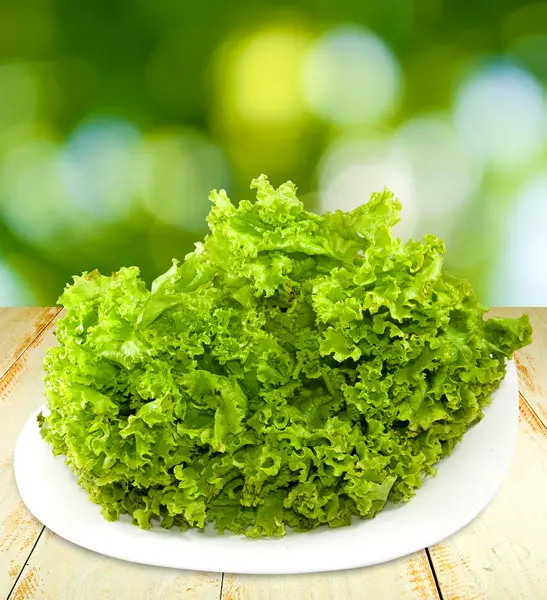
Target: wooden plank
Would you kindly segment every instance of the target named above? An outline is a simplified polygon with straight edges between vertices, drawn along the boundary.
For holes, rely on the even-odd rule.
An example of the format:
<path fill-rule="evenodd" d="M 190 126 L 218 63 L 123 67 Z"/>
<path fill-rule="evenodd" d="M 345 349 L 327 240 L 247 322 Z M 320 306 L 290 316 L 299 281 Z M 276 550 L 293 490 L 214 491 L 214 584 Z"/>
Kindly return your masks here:
<path fill-rule="evenodd" d="M 547 530 L 547 513 L 543 499 L 547 493 L 547 429 L 534 408 L 545 409 L 545 355 L 547 348 L 546 321 L 547 309 L 526 310 L 530 315 L 535 332 L 533 345 L 518 352 L 521 393 L 520 399 L 519 432 L 516 453 L 510 472 L 499 493 L 484 513 L 467 528 L 429 550 L 444 600 L 506 598 L 528 600 L 534 598 L 545 598 L 547 587 L 547 553 L 545 545 Z M 505 316 L 518 316 L 524 309 L 496 309 L 495 313 Z"/>
<path fill-rule="evenodd" d="M 537 551 L 542 534 L 547 528 L 538 506 L 531 518 L 525 519 L 531 512 L 527 504 L 523 506 L 521 495 L 533 505 L 538 481 L 546 482 L 547 451 L 543 442 L 538 452 L 538 439 L 546 439 L 545 430 L 537 417 L 524 402 L 521 408 L 521 429 L 517 454 L 510 478 L 490 508 L 472 526 L 432 550 L 444 598 L 540 598 L 546 584 L 547 561 Z M 140 589 L 144 589 L 143 598 L 187 597 L 199 587 L 210 595 L 193 596 L 197 598 L 218 597 L 218 575 L 191 574 L 202 578 L 201 586 L 188 585 L 188 580 L 176 581 L 173 577 L 177 572 L 134 565 L 99 556 L 76 547 L 48 532 L 39 541 L 10 598 L 82 597 L 87 598 L 138 595 Z M 376 567 L 345 572 L 285 577 L 260 577 L 227 575 L 224 580 L 222 600 L 239 600 L 264 596 L 268 598 L 343 598 L 376 599 L 404 597 L 411 599 L 439 598 L 425 552 Z M 508 487 L 517 498 L 506 506 L 474 536 L 476 546 L 457 549 L 449 544 L 482 522 L 505 494 Z M 524 532 L 519 524 L 490 547 L 489 535 L 499 538 L 499 525 L 509 526 L 516 516 L 535 523 Z M 131 586 L 141 571 L 163 572 L 153 577 L 154 585 L 146 587 L 152 576 L 143 577 L 139 585 Z M 472 551 L 491 552 L 490 561 L 481 563 Z M 111 574 L 104 579 L 103 570 L 106 562 L 112 562 Z M 500 573 L 506 576 L 502 586 L 490 584 L 499 580 Z M 516 468 L 519 481 L 509 484 Z M 522 567 L 531 564 L 533 576 Z M 527 478 L 518 473 L 520 469 L 527 470 Z M 71 558 L 80 554 L 79 563 Z M 83 584 L 78 578 L 83 569 Z M 163 579 L 163 588 L 155 578 Z M 0 412 L 0 423 L 6 422 Z M 0 595 L 2 575 L 0 570 Z"/>
<path fill-rule="evenodd" d="M 0 308 L 0 378 L 5 374 L 8 369 L 23 352 L 26 348 L 59 311 L 59 308 Z"/>
<path fill-rule="evenodd" d="M 438 600 L 439 596 L 426 553 L 422 551 L 398 560 L 367 568 L 336 572 L 286 576 L 273 576 L 225 575 L 221 600 L 280 600 L 377 600 L 393 600 L 403 597 L 407 600 Z"/>
<path fill-rule="evenodd" d="M 491 598 L 506 598 L 528 600 L 534 598 L 545 598 L 547 587 L 547 553 L 545 543 L 547 528 L 547 514 L 544 500 L 547 490 L 547 431 L 525 401 L 521 401 L 520 428 L 516 454 L 510 473 L 497 496 L 481 516 L 465 529 L 430 550 L 433 563 L 444 600 Z"/>
<path fill-rule="evenodd" d="M 154 567 L 126 562 L 103 556 L 76 546 L 57 536 L 46 529 L 40 539 L 8 600 L 49 600 L 57 598 L 85 600 L 108 600 L 112 599 L 151 600 L 175 599 L 194 600 L 219 600 L 221 585 L 221 574 L 201 573 Z"/>
<path fill-rule="evenodd" d="M 31 344 L 0 380 L 0 598 L 7 598 L 13 587 L 12 598 L 103 598 L 130 597 L 134 600 L 141 598 L 175 598 L 216 599 L 220 596 L 221 574 L 210 575 L 141 566 L 114 560 L 79 548 L 46 531 L 36 543 L 44 527 L 27 510 L 19 497 L 13 475 L 13 451 L 17 437 L 29 415 L 44 401 L 42 374 L 42 363 L 46 348 L 54 343 L 52 322 Z M 35 544 L 33 556 L 26 565 Z"/>
<path fill-rule="evenodd" d="M 547 440 L 542 443 L 541 424 L 527 405 L 523 403 L 521 413 L 521 429 L 517 454 L 511 477 L 504 486 L 504 490 L 479 520 L 444 544 L 433 547 L 431 553 L 444 600 L 483 598 L 540 598 L 547 585 L 547 556 L 541 543 L 547 529 L 546 515 L 542 514 L 540 503 L 534 502 L 538 495 L 534 488 L 540 480 L 547 493 Z M 223 600 L 232 600 L 259 597 L 265 600 L 277 598 L 360 598 L 438 597 L 425 553 L 419 553 L 410 560 L 410 568 L 406 559 L 367 569 L 318 576 L 313 575 L 265 578 L 245 576 L 226 576 L 223 589 Z M 541 388 L 536 378 L 547 375 L 539 366 L 547 364 L 546 347 L 540 340 L 547 340 L 547 311 L 540 309 L 495 309 L 492 313 L 502 316 L 517 317 L 526 312 L 530 315 L 535 333 L 535 343 L 517 355 L 521 382 L 526 391 L 535 393 L 536 406 L 545 406 L 545 398 L 540 390 L 547 390 L 547 380 Z M 533 582 L 527 581 L 528 576 L 518 561 L 530 560 L 530 566 L 542 565 L 543 571 Z M 532 462 L 525 458 L 530 453 L 534 453 L 539 441 L 542 449 Z M 495 587 L 500 570 L 504 572 L 506 581 Z M 521 495 L 525 495 L 531 510 L 523 509 Z M 482 561 L 472 554 L 479 550 L 483 552 Z M 526 519 L 526 526 L 522 527 L 516 516 Z M 498 525 L 502 523 L 509 529 L 503 533 Z M 511 570 L 504 570 L 506 562 L 512 562 Z M 534 555 L 527 545 L 533 539 Z M 526 369 L 534 374 L 526 381 Z M 464 540 L 457 548 L 453 541 Z M 472 541 L 476 546 L 467 548 Z M 529 357 L 533 357 L 531 369 Z"/>
<path fill-rule="evenodd" d="M 56 597 L 101 598 L 128 596 L 135 600 L 142 598 L 182 597 L 189 598 L 218 598 L 220 593 L 220 576 L 196 573 L 187 573 L 130 564 L 98 555 L 72 545 L 47 531 L 38 541 L 9 598 L 52 598 Z M 369 590 L 370 596 L 379 599 L 397 597 L 404 592 L 409 600 L 438 599 L 435 584 L 425 552 L 421 552 L 402 560 L 372 568 L 340 573 L 302 576 L 286 578 L 281 577 L 251 578 L 226 576 L 224 598 L 245 597 L 255 598 L 254 590 L 264 589 L 273 598 L 279 598 L 275 591 L 283 588 L 287 597 L 308 597 L 308 586 L 317 591 L 313 597 L 326 590 L 333 598 L 363 598 L 363 588 Z M 13 482 L 10 457 L 8 470 L 11 481 L 1 481 L 3 490 L 9 490 L 9 496 L 0 503 L 0 531 L 11 556 L 4 557 L 4 568 L 0 568 L 0 596 L 19 573 L 24 559 L 39 535 L 40 525 L 26 511 L 19 499 Z M 30 412 L 40 404 L 43 391 L 40 371 L 44 350 L 54 341 L 50 331 L 29 350 L 21 367 L 15 367 L 14 384 L 10 389 L 9 397 L 4 397 L 0 417 L 5 424 L 9 420 L 15 435 L 4 443 L 13 449 L 16 435 Z M 8 407 L 13 407 L 10 416 L 5 412 Z M 242 586 L 247 592 L 238 591 Z M 9 531 L 6 522 L 13 527 Z"/>
<path fill-rule="evenodd" d="M 21 332 L 26 331 L 21 339 L 26 349 L 4 374 L 0 381 L 0 597 L 6 597 L 21 570 L 42 527 L 40 523 L 30 515 L 21 501 L 16 488 L 13 472 L 13 451 L 17 437 L 30 413 L 43 402 L 43 392 L 41 375 L 42 363 L 45 349 L 55 341 L 52 332 L 53 320 L 40 330 L 35 324 L 23 328 L 19 319 L 12 319 L 3 311 L 4 324 L 11 323 Z M 28 340 L 28 332 L 38 330 L 38 335 Z M 44 313 L 35 312 L 37 322 L 43 319 Z M 13 337 L 8 330 L 6 334 L 8 339 Z M 11 347 L 22 347 L 22 344 L 16 344 Z"/>

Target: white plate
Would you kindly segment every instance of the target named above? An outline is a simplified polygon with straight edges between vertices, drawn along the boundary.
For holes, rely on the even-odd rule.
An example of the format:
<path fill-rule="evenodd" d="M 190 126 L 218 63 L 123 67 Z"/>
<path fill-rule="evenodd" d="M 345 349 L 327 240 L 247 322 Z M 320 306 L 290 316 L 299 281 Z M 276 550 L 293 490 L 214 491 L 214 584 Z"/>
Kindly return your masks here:
<path fill-rule="evenodd" d="M 283 574 L 346 569 L 376 564 L 403 556 L 437 543 L 461 529 L 478 516 L 494 496 L 508 470 L 515 447 L 518 421 L 518 394 L 516 368 L 512 361 L 505 379 L 480 423 L 471 429 L 451 455 L 440 463 L 437 477 L 428 480 L 411 501 L 405 504 L 387 506 L 374 520 L 357 520 L 349 527 L 330 529 L 325 527 L 306 533 L 289 533 L 284 538 L 252 540 L 234 535 L 218 536 L 210 526 L 204 532 L 155 529 L 144 531 L 131 524 L 128 518 L 113 524 L 102 519 L 98 506 L 90 502 L 61 457 L 54 457 L 40 436 L 35 414 L 28 420 L 17 442 L 14 459 L 16 480 L 22 499 L 34 516 L 55 533 L 76 544 L 102 554 L 134 562 L 184 569 L 221 572 L 263 574 Z"/>

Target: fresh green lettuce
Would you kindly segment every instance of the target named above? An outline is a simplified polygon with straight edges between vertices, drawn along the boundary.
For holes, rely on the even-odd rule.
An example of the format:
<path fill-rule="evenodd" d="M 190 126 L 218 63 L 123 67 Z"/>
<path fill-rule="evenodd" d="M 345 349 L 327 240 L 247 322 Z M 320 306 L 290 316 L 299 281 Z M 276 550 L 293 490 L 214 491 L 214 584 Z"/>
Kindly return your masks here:
<path fill-rule="evenodd" d="M 58 346 L 49 350 L 44 364 L 49 416 L 39 416 L 41 433 L 57 455 L 61 454 L 106 519 L 115 520 L 125 512 L 143 529 L 159 521 L 163 527 L 201 527 L 212 520 L 220 533 L 226 530 L 253 536 L 282 536 L 288 526 L 302 532 L 326 523 L 332 527 L 348 525 L 354 515 L 371 519 L 388 502 L 408 501 L 442 457 L 448 455 L 467 430 L 483 416 L 483 409 L 504 377 L 506 359 L 532 339 L 529 319 L 482 318 L 485 312 L 469 285 L 443 271 L 444 243 L 432 236 L 405 244 L 391 235 L 401 206 L 389 191 L 375 194 L 357 210 L 316 215 L 305 211 L 291 182 L 274 189 L 263 175 L 252 183 L 258 199 L 233 205 L 224 191 L 211 192 L 210 233 L 181 264 L 177 262 L 148 289 L 134 266 L 107 277 L 95 272 L 76 277 L 58 301 L 67 309 L 57 328 Z"/>

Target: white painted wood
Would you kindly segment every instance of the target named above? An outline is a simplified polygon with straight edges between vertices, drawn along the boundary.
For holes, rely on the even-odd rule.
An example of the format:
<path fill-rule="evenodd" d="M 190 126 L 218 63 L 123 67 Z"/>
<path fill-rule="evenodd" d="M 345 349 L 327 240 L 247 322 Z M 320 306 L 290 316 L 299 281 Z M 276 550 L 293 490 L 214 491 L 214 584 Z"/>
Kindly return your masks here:
<path fill-rule="evenodd" d="M 94 553 L 74 545 L 45 529 L 9 600 L 50 600 L 54 599 L 71 600 L 126 600 L 219 600 L 221 587 L 221 574 L 202 573 L 141 565 L 118 560 Z"/>
<path fill-rule="evenodd" d="M 16 354 L 18 358 L 7 370 L 0 379 L 0 597 L 5 598 L 11 589 L 29 554 L 42 526 L 28 511 L 20 499 L 16 487 L 13 474 L 13 451 L 18 434 L 29 415 L 43 400 L 41 372 L 45 348 L 54 342 L 51 319 L 57 313 L 40 309 L 27 309 L 22 313 L 14 308 L 15 319 L 9 318 L 10 308 L 8 312 L 3 311 L 1 316 L 7 343 L 3 343 L 0 354 L 4 357 Z M 18 332 L 15 336 L 9 332 L 10 324 Z M 19 348 L 25 353 L 20 355 Z"/>
<path fill-rule="evenodd" d="M 17 358 L 40 332 L 58 312 L 59 308 L 4 308 L 0 307 L 0 379 Z"/>
<path fill-rule="evenodd" d="M 547 513 L 543 499 L 547 496 L 547 372 L 547 309 L 529 309 L 534 329 L 534 344 L 518 353 L 522 394 L 519 438 L 516 455 L 509 475 L 497 497 L 481 516 L 467 528 L 430 550 L 444 600 L 499 599 L 545 599 L 547 587 Z M 198 600 L 220 596 L 220 577 L 215 575 L 181 572 L 125 563 L 83 550 L 46 531 L 39 540 L 9 599 L 22 600 L 58 598 L 133 598 L 186 598 Z M 389 600 L 403 597 L 407 600 L 438 599 L 436 585 L 424 551 L 407 558 L 366 569 L 314 575 L 260 577 L 225 575 L 222 593 L 222 600 L 273 600 L 328 599 Z M 0 381 L 0 597 L 7 596 L 41 529 L 19 501 L 13 480 L 11 465 L 13 447 L 19 431 L 30 412 L 39 402 L 41 363 L 45 347 L 54 341 L 49 330 L 40 336 Z M 5 309 L 0 312 L 0 376 L 29 344 L 27 337 L 34 326 L 23 325 L 19 333 L 9 333 L 9 322 L 18 322 Z M 494 313 L 517 317 L 524 309 L 495 309 Z"/>
<path fill-rule="evenodd" d="M 422 551 L 405 558 L 376 566 L 348 571 L 303 575 L 281 576 L 257 576 L 225 575 L 221 600 L 389 600 L 397 600 L 401 598 L 408 600 L 437 600 L 439 597 L 426 554 Z"/>
<path fill-rule="evenodd" d="M 530 315 L 534 331 L 534 344 L 518 352 L 521 390 L 519 432 L 516 454 L 509 474 L 496 498 L 480 517 L 465 529 L 431 550 L 432 559 L 444 600 L 466 599 L 470 598 L 528 600 L 547 598 L 547 552 L 546 548 L 547 528 L 547 429 L 535 410 L 545 412 L 547 405 L 543 391 L 547 389 L 547 309 L 526 310 Z M 495 309 L 495 314 L 514 317 L 522 313 L 524 309 Z"/>
<path fill-rule="evenodd" d="M 0 598 L 6 598 L 17 579 L 17 584 L 10 598 L 28 599 L 79 598 L 131 598 L 131 600 L 163 598 L 185 598 L 197 600 L 219 599 L 221 574 L 208 575 L 132 565 L 83 550 L 66 542 L 46 531 L 40 539 L 24 572 L 21 571 L 43 527 L 28 511 L 20 499 L 13 476 L 13 450 L 18 435 L 27 418 L 43 401 L 42 363 L 45 351 L 55 341 L 52 322 L 43 332 L 26 343 L 26 350 L 9 369 L 0 381 Z M 43 313 L 37 310 L 36 321 L 43 318 Z M 20 336 L 29 336 L 20 329 Z"/>

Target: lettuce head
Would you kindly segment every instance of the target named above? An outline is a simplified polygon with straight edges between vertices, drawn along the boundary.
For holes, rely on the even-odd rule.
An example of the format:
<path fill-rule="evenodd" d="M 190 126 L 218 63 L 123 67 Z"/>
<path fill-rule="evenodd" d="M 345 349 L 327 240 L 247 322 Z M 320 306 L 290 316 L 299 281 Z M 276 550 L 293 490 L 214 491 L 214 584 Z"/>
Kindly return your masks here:
<path fill-rule="evenodd" d="M 333 527 L 348 525 L 353 517 L 371 518 L 389 502 L 408 501 L 443 457 L 450 453 L 468 429 L 479 420 L 505 373 L 507 358 L 532 340 L 529 319 L 484 318 L 485 311 L 468 284 L 443 271 L 444 243 L 432 236 L 405 243 L 391 235 L 400 213 L 400 204 L 388 190 L 373 194 L 368 202 L 351 212 L 307 213 L 290 181 L 274 189 L 263 175 L 252 183 L 257 199 L 233 205 L 224 191 L 210 193 L 213 206 L 208 218 L 210 233 L 181 263 L 176 262 L 147 289 L 136 267 L 124 268 L 109 277 L 93 272 L 75 278 L 58 301 L 67 309 L 57 328 L 58 346 L 49 349 L 44 366 L 49 413 L 38 417 L 42 436 L 57 455 L 63 455 L 81 485 L 109 521 L 127 513 L 139 527 L 203 528 L 210 521 L 218 529 L 254 536 L 282 536 L 288 526 L 302 532 L 324 524 Z"/>

